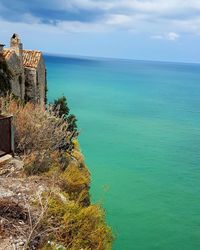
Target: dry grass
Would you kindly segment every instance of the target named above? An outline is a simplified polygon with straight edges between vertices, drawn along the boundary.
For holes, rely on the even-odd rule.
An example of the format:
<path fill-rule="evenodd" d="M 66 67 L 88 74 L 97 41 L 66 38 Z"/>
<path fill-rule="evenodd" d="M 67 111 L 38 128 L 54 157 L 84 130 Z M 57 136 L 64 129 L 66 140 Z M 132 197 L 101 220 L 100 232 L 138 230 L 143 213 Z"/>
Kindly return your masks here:
<path fill-rule="evenodd" d="M 73 136 L 72 132 L 68 131 L 68 123 L 62 118 L 58 117 L 51 107 L 47 109 L 36 104 L 28 103 L 23 105 L 22 103 L 11 97 L 13 96 L 8 96 L 5 98 L 0 98 L 0 113 L 8 115 L 10 114 L 14 116 L 15 138 L 15 148 L 18 153 L 25 155 L 27 155 L 34 152 L 46 154 L 48 152 L 52 152 L 61 148 L 64 148 L 71 144 L 71 141 Z"/>
<path fill-rule="evenodd" d="M 98 206 L 91 205 L 86 207 L 82 207 L 74 202 L 63 202 L 58 196 L 54 196 L 49 199 L 47 214 L 47 216 L 44 220 L 44 225 L 48 227 L 53 227 L 58 229 L 51 234 L 49 234 L 49 240 L 60 244 L 64 247 L 66 247 L 62 249 L 69 249 L 76 250 L 74 249 L 101 250 L 107 250 L 111 249 L 111 243 L 113 239 L 111 231 L 105 223 L 105 219 L 103 210 Z M 47 243 L 42 249 L 51 249 Z"/>
<path fill-rule="evenodd" d="M 82 205 L 86 206 L 90 204 L 89 190 L 90 180 L 90 174 L 88 170 L 83 163 L 81 169 L 79 163 L 75 161 L 71 161 L 70 165 L 65 169 L 67 170 L 62 171 L 58 177 L 59 183 L 60 188 L 65 192 L 68 193 L 70 200 L 73 200 Z"/>
<path fill-rule="evenodd" d="M 25 203 L 26 220 L 28 212 L 28 228 L 21 232 L 26 239 L 26 245 L 27 249 L 58 249 L 57 246 L 61 245 L 63 249 L 76 250 L 80 249 L 89 250 L 107 250 L 111 249 L 111 243 L 113 239 L 110 228 L 106 225 L 104 212 L 99 206 L 90 204 L 89 192 L 90 178 L 90 174 L 85 164 L 76 139 L 73 133 L 68 130 L 68 125 L 65 119 L 58 117 L 56 113 L 52 111 L 51 106 L 47 110 L 38 105 L 34 105 L 30 103 L 24 104 L 14 99 L 10 96 L 0 98 L 0 113 L 7 115 L 11 113 L 14 117 L 15 137 L 15 145 L 17 153 L 24 158 L 25 170 L 28 175 L 35 175 L 42 174 L 41 178 L 48 179 L 48 185 L 50 192 L 38 197 L 38 201 L 35 204 Z M 0 210 L 5 209 L 2 204 L 0 202 Z M 15 207 L 13 207 L 14 213 L 19 210 Z M 46 243 L 50 240 L 53 245 Z M 12 216 L 10 209 L 8 212 Z"/>

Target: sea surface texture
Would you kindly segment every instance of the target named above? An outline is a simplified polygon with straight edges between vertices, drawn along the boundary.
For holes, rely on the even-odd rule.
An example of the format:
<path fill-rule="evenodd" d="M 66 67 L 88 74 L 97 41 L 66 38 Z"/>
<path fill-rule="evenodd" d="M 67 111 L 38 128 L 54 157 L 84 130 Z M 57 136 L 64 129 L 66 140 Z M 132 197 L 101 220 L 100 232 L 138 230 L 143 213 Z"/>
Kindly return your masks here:
<path fill-rule="evenodd" d="M 72 113 L 77 114 L 80 131 L 80 141 L 81 147 L 92 175 L 91 193 L 93 202 L 102 203 L 106 211 L 107 220 L 112 228 L 116 238 L 113 248 L 115 250 L 196 250 L 200 249 L 200 65 L 188 64 L 135 61 L 54 57 L 45 56 L 48 72 L 48 91 L 49 101 L 66 94 Z"/>

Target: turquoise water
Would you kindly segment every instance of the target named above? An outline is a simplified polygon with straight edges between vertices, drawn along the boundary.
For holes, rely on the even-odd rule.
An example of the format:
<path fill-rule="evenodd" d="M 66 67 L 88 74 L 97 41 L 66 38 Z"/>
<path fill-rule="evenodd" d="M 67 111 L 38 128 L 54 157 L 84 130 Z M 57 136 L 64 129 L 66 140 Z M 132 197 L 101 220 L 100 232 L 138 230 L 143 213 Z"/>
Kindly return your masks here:
<path fill-rule="evenodd" d="M 200 249 L 200 65 L 135 61 L 127 61 L 49 57 L 46 60 L 48 72 L 49 101 L 63 94 L 67 96 L 71 111 L 77 115 L 81 132 L 80 137 L 80 144 L 88 165 L 92 174 L 91 192 L 93 201 L 102 203 L 106 210 L 107 220 L 116 235 L 113 250 L 193 250 Z"/>

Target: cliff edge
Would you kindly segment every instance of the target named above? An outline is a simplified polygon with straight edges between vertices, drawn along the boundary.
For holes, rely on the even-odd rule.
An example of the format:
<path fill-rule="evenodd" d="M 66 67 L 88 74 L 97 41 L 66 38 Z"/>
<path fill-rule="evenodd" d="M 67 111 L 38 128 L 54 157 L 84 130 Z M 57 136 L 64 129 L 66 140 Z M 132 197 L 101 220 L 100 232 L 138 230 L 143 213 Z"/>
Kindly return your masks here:
<path fill-rule="evenodd" d="M 105 250 L 111 249 L 112 237 L 111 229 L 106 225 L 104 212 L 100 206 L 91 204 L 89 195 L 90 179 L 90 174 L 86 166 L 77 141 L 77 134 L 74 128 L 64 116 L 59 116 L 57 111 L 50 106 L 46 109 L 39 104 L 29 103 L 24 104 L 19 100 L 10 96 L 0 98 L 0 114 L 5 115 L 13 114 L 13 125 L 15 129 L 15 148 L 16 156 L 10 161 L 0 165 L 0 249 L 42 249 Z"/>

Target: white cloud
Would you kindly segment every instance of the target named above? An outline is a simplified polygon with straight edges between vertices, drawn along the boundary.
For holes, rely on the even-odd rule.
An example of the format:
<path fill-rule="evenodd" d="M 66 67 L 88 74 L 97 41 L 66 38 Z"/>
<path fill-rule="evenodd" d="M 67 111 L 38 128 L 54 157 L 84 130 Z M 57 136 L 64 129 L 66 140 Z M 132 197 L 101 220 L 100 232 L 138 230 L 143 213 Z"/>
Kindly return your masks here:
<path fill-rule="evenodd" d="M 163 39 L 173 41 L 177 40 L 182 34 L 190 33 L 191 34 L 200 35 L 200 0 L 130 0 L 53 0 L 49 0 L 49 4 L 48 7 L 46 6 L 47 0 L 44 0 L 41 4 L 43 10 L 50 11 L 56 11 L 56 17 L 51 19 L 51 12 L 49 17 L 45 20 L 52 29 L 56 28 L 62 32 L 106 32 L 110 30 L 123 29 L 127 31 L 133 31 L 137 33 L 142 33 L 147 35 L 153 39 Z M 45 16 L 33 15 L 36 13 L 29 11 L 31 12 L 21 14 L 21 23 L 30 23 L 44 25 L 43 23 Z M 91 16 L 91 19 L 84 18 L 84 15 Z M 71 16 L 75 19 L 72 20 L 64 17 Z M 0 2 L 0 13 L 3 8 L 2 4 Z M 61 16 L 62 16 L 59 20 L 59 11 L 62 11 Z M 78 15 L 73 15 L 74 12 Z M 65 11 L 66 15 L 62 13 Z"/>
<path fill-rule="evenodd" d="M 111 14 L 113 15 L 109 15 L 107 21 L 106 19 L 106 24 L 111 25 L 117 26 L 120 25 L 126 25 L 131 23 L 132 21 L 132 17 L 127 15 L 117 14 Z"/>
<path fill-rule="evenodd" d="M 113 3 L 108 1 L 100 1 L 84 0 L 85 1 L 81 0 L 70 0 L 70 1 L 72 6 L 77 7 L 81 9 L 83 8 L 84 9 L 98 9 L 107 10 L 112 8 L 113 7 Z"/>
<path fill-rule="evenodd" d="M 180 35 L 174 32 L 170 32 L 168 33 L 157 35 L 152 35 L 151 37 L 152 39 L 163 40 L 176 41 L 180 36 Z"/>
<path fill-rule="evenodd" d="M 174 32 L 168 32 L 170 33 L 166 34 L 166 38 L 169 40 L 174 41 L 178 39 L 180 37 L 179 34 L 178 34 Z"/>
<path fill-rule="evenodd" d="M 91 33 L 100 32 L 104 32 L 109 29 L 107 28 L 105 29 L 104 25 L 101 25 L 103 24 L 96 22 L 98 23 L 85 23 L 78 21 L 60 21 L 62 22 L 58 22 L 56 26 L 57 29 L 63 32 L 78 33 L 88 33 L 93 32 Z"/>
<path fill-rule="evenodd" d="M 26 23 L 33 24 L 37 24 L 35 23 L 39 24 L 40 22 L 40 18 L 36 17 L 29 13 L 25 13 L 22 17 L 22 20 Z"/>
<path fill-rule="evenodd" d="M 70 6 L 77 10 L 77 8 L 82 9 L 89 10 L 102 11 L 100 17 L 92 23 L 65 23 L 65 26 L 72 25 L 68 28 L 73 32 L 73 26 L 75 32 L 80 29 L 83 31 L 92 31 L 93 28 L 98 27 L 98 29 L 94 29 L 94 32 L 99 31 L 106 31 L 112 28 L 115 29 L 124 29 L 140 33 L 145 33 L 155 39 L 166 39 L 172 41 L 178 40 L 180 33 L 190 33 L 198 35 L 200 34 L 200 0 L 170 0 L 166 1 L 160 0 L 103 0 L 96 1 L 92 0 L 69 0 L 67 1 L 61 0 L 65 5 L 66 10 Z M 63 26 L 62 21 L 59 25 Z M 170 32 L 173 28 L 174 32 Z"/>
<path fill-rule="evenodd" d="M 67 9 L 71 7 L 72 8 L 87 9 L 111 10 L 129 10 L 127 11 L 135 10 L 143 12 L 155 12 L 159 11 L 159 13 L 157 14 L 170 12 L 172 11 L 174 12 L 187 11 L 191 9 L 196 9 L 200 10 L 200 1 L 198 0 L 170 0 L 166 1 L 160 0 L 98 0 L 100 1 L 92 0 L 84 0 L 56 0 L 55 3 L 59 1 L 58 8 L 62 7 Z"/>

